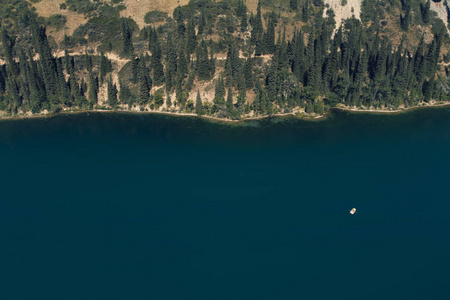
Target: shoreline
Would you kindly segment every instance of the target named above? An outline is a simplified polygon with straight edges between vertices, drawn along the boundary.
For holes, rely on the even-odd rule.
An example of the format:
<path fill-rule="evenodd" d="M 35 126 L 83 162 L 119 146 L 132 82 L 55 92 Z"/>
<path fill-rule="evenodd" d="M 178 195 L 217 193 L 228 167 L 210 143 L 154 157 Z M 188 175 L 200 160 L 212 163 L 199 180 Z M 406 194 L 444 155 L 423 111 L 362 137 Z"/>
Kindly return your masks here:
<path fill-rule="evenodd" d="M 239 120 L 233 120 L 226 118 L 221 118 L 212 116 L 198 115 L 194 113 L 183 113 L 163 111 L 147 111 L 125 110 L 107 110 L 103 109 L 81 110 L 67 110 L 55 113 L 41 113 L 28 115 L 10 116 L 0 117 L 0 121 L 15 120 L 41 118 L 48 118 L 60 115 L 68 115 L 96 113 L 114 113 L 139 114 L 151 114 L 186 117 L 195 117 L 207 120 L 231 123 L 235 123 L 260 120 L 277 117 L 284 117 L 291 116 L 302 120 L 311 121 L 319 121 L 327 118 L 330 113 L 335 110 L 352 113 L 373 114 L 399 114 L 421 109 L 425 108 L 440 108 L 450 106 L 450 102 L 443 103 L 426 105 L 421 105 L 405 108 L 393 110 L 363 109 L 343 107 L 338 107 L 330 108 L 330 110 L 321 115 L 304 116 L 304 114 L 288 113 L 282 113 L 253 117 L 243 118 Z"/>

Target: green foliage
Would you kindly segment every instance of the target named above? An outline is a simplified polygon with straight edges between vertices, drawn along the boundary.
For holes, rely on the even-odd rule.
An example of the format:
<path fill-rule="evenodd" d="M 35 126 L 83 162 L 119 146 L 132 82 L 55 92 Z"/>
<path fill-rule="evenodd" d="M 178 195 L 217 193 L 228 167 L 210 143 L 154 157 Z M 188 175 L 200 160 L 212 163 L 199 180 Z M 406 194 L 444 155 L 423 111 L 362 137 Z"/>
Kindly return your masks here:
<path fill-rule="evenodd" d="M 83 38 L 87 36 L 89 42 L 100 42 L 101 45 L 99 50 L 107 52 L 113 50 L 120 54 L 124 49 L 124 44 L 118 43 L 115 41 L 123 41 L 124 25 L 132 32 L 138 28 L 136 23 L 131 18 L 109 17 L 103 16 L 101 17 L 93 17 L 85 24 L 77 28 L 73 34 L 73 37 L 77 39 Z"/>
<path fill-rule="evenodd" d="M 196 114 L 201 115 L 203 115 L 205 113 L 201 98 L 199 90 L 197 93 L 195 109 L 196 110 Z"/>
<path fill-rule="evenodd" d="M 52 27 L 53 27 L 57 30 L 59 30 L 63 28 L 67 21 L 67 17 L 59 14 L 55 14 L 47 18 L 45 22 L 47 26 Z"/>
<path fill-rule="evenodd" d="M 67 0 L 65 3 L 67 6 L 69 10 L 79 13 L 84 14 L 88 14 L 96 10 L 101 4 L 101 2 L 92 2 L 89 0 Z"/>
<path fill-rule="evenodd" d="M 159 22 L 163 22 L 168 16 L 169 15 L 165 12 L 154 10 L 156 11 L 153 11 L 147 12 L 144 18 L 144 22 L 147 24 L 149 24 Z"/>

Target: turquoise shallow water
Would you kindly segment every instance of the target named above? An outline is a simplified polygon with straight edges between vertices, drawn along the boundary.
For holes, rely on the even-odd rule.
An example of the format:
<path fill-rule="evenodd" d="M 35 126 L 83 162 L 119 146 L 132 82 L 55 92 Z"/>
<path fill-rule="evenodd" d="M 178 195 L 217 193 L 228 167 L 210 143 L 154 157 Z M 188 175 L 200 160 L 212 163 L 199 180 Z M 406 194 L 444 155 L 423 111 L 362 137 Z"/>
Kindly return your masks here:
<path fill-rule="evenodd" d="M 450 205 L 448 188 L 450 160 L 450 109 L 421 109 L 399 115 L 372 115 L 335 112 L 325 121 L 308 121 L 286 118 L 246 122 L 241 125 L 212 122 L 194 118 L 123 114 L 98 114 L 62 115 L 44 119 L 0 121 L 1 190 L 0 201 L 0 267 L 2 274 L 1 299 L 450 299 Z M 359 209 L 355 216 L 348 213 L 352 207 Z"/>

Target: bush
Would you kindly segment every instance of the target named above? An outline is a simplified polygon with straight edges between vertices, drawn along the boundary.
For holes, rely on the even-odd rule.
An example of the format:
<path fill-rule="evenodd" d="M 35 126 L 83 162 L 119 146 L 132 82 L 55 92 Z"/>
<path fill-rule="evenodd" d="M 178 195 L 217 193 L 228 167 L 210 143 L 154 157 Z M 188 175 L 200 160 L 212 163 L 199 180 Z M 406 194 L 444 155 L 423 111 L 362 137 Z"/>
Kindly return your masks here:
<path fill-rule="evenodd" d="M 66 16 L 65 16 L 58 14 L 54 14 L 46 19 L 45 23 L 47 26 L 57 28 L 55 29 L 59 30 L 66 24 L 67 20 Z"/>
<path fill-rule="evenodd" d="M 145 23 L 148 24 L 157 22 L 161 22 L 165 21 L 168 16 L 168 14 L 164 12 L 154 10 L 156 11 L 151 11 L 146 14 L 144 18 Z"/>

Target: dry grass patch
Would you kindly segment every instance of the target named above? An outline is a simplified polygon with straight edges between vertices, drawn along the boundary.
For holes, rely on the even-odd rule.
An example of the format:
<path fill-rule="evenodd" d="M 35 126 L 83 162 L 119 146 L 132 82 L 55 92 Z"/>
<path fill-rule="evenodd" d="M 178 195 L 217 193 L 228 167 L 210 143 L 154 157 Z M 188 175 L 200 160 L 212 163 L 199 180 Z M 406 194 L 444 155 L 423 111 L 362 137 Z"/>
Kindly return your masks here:
<path fill-rule="evenodd" d="M 124 0 L 123 2 L 126 7 L 126 9 L 120 12 L 120 15 L 124 17 L 131 17 L 137 24 L 141 28 L 145 27 L 144 18 L 147 12 L 156 10 L 168 13 L 170 15 L 172 15 L 174 9 L 178 6 L 183 6 L 189 3 L 189 0 Z"/>
<path fill-rule="evenodd" d="M 38 3 L 31 3 L 36 9 L 37 14 L 46 18 L 51 16 L 55 14 L 66 15 L 67 21 L 63 29 L 58 31 L 54 29 L 50 29 L 48 33 L 53 36 L 58 43 L 63 39 L 65 33 L 67 35 L 72 35 L 76 28 L 83 24 L 85 24 L 88 20 L 81 14 L 71 11 L 67 9 L 63 10 L 60 9 L 60 5 L 66 1 L 64 0 L 42 0 Z"/>

